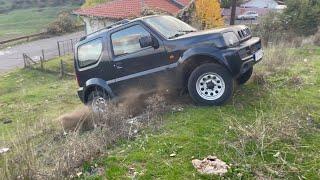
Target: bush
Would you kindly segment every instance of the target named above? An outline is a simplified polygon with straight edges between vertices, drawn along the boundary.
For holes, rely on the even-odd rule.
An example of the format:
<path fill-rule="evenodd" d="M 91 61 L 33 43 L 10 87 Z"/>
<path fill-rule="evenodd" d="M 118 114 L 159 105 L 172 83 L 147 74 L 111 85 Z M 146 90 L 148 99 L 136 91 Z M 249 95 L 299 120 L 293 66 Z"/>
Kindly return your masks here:
<path fill-rule="evenodd" d="M 315 44 L 313 45 L 320 46 L 320 29 L 314 36 L 313 42 Z"/>
<path fill-rule="evenodd" d="M 262 18 L 260 24 L 252 28 L 255 34 L 263 39 L 264 44 L 273 43 L 284 42 L 282 41 L 293 43 L 297 46 L 300 46 L 303 38 L 302 36 L 307 36 L 314 35 L 318 30 L 320 23 L 320 2 L 309 0 L 288 0 L 287 3 L 288 8 L 282 13 L 272 12 Z M 315 39 L 315 35 L 313 38 Z"/>
<path fill-rule="evenodd" d="M 76 21 L 72 18 L 71 18 L 69 14 L 65 12 L 64 12 L 60 14 L 59 14 L 58 18 L 48 26 L 47 31 L 50 34 L 54 34 L 52 35 L 59 34 L 60 34 L 68 32 L 73 32 L 75 30 L 76 26 Z"/>
<path fill-rule="evenodd" d="M 320 24 L 320 3 L 319 1 L 311 0 L 287 0 L 287 4 L 288 8 L 285 10 L 282 18 L 285 22 L 286 24 L 285 25 L 294 32 L 299 35 L 303 35 L 305 36 L 312 35 L 317 32 L 318 28 Z"/>

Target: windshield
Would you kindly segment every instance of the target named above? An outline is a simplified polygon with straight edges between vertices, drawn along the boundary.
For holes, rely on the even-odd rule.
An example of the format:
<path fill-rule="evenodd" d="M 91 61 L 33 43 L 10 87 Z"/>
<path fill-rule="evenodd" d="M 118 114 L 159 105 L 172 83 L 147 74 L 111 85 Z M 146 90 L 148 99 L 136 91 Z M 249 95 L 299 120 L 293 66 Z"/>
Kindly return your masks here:
<path fill-rule="evenodd" d="M 144 21 L 149 25 L 160 33 L 164 36 L 169 39 L 172 39 L 185 34 L 196 31 L 196 29 L 191 26 L 187 24 L 182 21 L 170 16 L 154 16 L 152 17 L 146 18 Z"/>

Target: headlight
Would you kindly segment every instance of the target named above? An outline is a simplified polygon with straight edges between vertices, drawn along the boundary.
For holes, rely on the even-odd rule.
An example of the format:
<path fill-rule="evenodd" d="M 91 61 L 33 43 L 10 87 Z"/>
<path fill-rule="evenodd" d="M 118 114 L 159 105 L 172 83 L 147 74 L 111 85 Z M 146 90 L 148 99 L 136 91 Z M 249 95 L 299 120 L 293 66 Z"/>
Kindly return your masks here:
<path fill-rule="evenodd" d="M 222 35 L 225 42 L 226 46 L 230 47 L 239 45 L 239 40 L 234 32 L 225 32 L 227 33 L 223 33 L 223 35 Z"/>

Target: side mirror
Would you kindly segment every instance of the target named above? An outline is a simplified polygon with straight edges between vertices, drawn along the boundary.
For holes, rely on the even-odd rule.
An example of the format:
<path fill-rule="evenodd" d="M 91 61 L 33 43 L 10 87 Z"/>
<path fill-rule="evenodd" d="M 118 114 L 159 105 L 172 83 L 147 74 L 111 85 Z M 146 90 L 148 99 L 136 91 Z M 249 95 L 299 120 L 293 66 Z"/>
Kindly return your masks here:
<path fill-rule="evenodd" d="M 152 36 L 142 36 L 139 40 L 140 46 L 141 48 L 150 47 L 154 47 L 156 50 L 159 46 L 159 44 L 157 40 L 157 39 Z"/>

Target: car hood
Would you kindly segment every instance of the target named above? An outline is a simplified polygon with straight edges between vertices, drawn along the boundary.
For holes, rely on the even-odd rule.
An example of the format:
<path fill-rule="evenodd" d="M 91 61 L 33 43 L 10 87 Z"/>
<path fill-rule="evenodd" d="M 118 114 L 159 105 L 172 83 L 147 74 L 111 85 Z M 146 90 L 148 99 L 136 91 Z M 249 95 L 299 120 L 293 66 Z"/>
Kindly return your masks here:
<path fill-rule="evenodd" d="M 234 32 L 240 41 L 243 41 L 251 37 L 251 33 L 246 35 L 247 36 L 240 36 L 239 33 L 240 32 L 247 28 L 246 26 L 242 25 L 237 25 L 233 26 L 230 26 L 222 28 L 212 29 L 207 30 L 199 31 L 188 33 L 184 35 L 178 37 L 172 40 L 183 41 L 188 41 L 191 43 L 198 43 L 203 42 L 210 41 L 214 39 L 221 38 L 223 33 L 228 32 Z"/>

